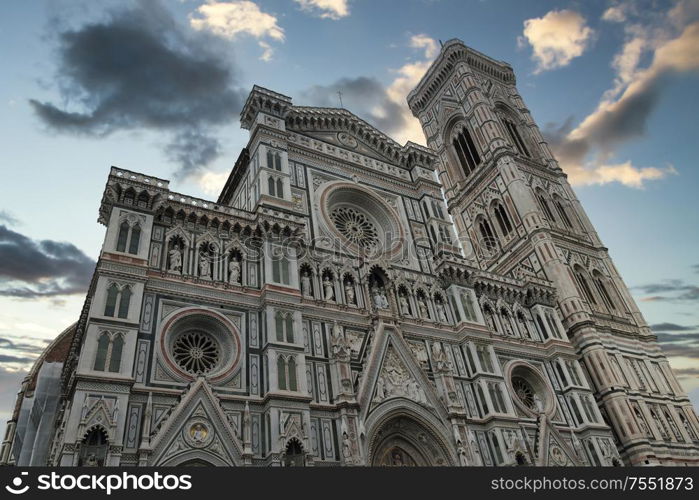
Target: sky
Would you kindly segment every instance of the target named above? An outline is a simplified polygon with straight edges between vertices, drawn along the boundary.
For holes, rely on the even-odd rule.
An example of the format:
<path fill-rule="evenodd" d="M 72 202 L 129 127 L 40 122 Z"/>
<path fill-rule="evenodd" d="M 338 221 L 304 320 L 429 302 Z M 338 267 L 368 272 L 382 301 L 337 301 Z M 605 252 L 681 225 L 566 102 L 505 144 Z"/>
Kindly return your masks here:
<path fill-rule="evenodd" d="M 697 159 L 699 151 L 699 49 L 699 1 L 597 1 L 333 0 L 131 1 L 5 0 L 0 8 L 0 142 L 0 430 L 8 416 L 20 381 L 45 345 L 78 317 L 105 231 L 95 220 L 110 165 L 169 179 L 173 190 L 214 201 L 248 136 L 237 121 L 243 102 L 254 83 L 290 96 L 297 105 L 339 106 L 338 90 L 344 106 L 402 143 L 409 140 L 425 144 L 419 127 L 404 100 L 439 52 L 440 42 L 457 37 L 476 50 L 513 65 L 520 93 L 553 149 L 645 317 L 659 339 L 690 398 L 699 408 L 699 215 Z"/>

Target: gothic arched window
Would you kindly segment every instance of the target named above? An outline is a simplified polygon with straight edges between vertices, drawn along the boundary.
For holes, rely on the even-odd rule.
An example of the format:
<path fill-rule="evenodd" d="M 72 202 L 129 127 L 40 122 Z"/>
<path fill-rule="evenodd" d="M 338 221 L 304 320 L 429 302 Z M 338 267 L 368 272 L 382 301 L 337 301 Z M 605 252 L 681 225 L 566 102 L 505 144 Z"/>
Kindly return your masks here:
<path fill-rule="evenodd" d="M 94 371 L 107 371 L 116 373 L 120 371 L 121 365 L 122 353 L 124 345 L 124 339 L 120 333 L 102 332 L 99 337 L 97 344 L 97 350 L 93 367 Z"/>
<path fill-rule="evenodd" d="M 467 178 L 477 167 L 480 163 L 481 160 L 470 133 L 464 126 L 453 139 L 452 144 L 464 173 Z"/>
<path fill-rule="evenodd" d="M 493 211 L 495 215 L 499 227 L 503 236 L 508 236 L 513 229 L 513 227 L 504 206 L 497 200 L 493 206 Z"/>
<path fill-rule="evenodd" d="M 283 182 L 281 178 L 276 179 L 276 196 L 279 198 L 284 198 L 284 191 Z"/>
<path fill-rule="evenodd" d="M 120 226 L 117 241 L 117 245 L 116 249 L 120 252 L 125 252 L 127 244 L 128 236 L 130 227 L 127 221 L 123 221 Z"/>
<path fill-rule="evenodd" d="M 496 240 L 492 229 L 487 219 L 482 218 L 478 225 L 481 238 L 483 244 L 488 251 L 494 251 L 497 247 Z"/>
<path fill-rule="evenodd" d="M 506 118 L 502 121 L 504 121 L 505 126 L 512 142 L 515 146 L 518 151 L 521 155 L 529 157 L 530 154 L 523 140 L 515 123 L 510 119 Z"/>
<path fill-rule="evenodd" d="M 131 234 L 129 244 L 129 248 L 128 253 L 134 254 L 138 254 L 140 240 L 141 232 L 140 226 L 137 224 L 131 228 Z"/>
<path fill-rule="evenodd" d="M 268 194 L 272 196 L 276 196 L 276 188 L 275 179 L 272 177 L 268 177 Z"/>
<path fill-rule="evenodd" d="M 590 304 L 597 305 L 597 302 L 592 291 L 589 286 L 589 284 L 582 268 L 576 267 L 574 270 L 575 277 L 583 296 Z"/>
<path fill-rule="evenodd" d="M 121 364 L 122 352 L 124 344 L 124 341 L 121 335 L 118 334 L 113 337 L 111 344 L 111 350 L 108 371 L 113 372 L 119 372 Z"/>
<path fill-rule="evenodd" d="M 108 350 L 110 345 L 110 341 L 109 336 L 106 332 L 99 337 L 97 345 L 97 350 L 93 369 L 96 371 L 104 371 L 105 369 Z"/>
<path fill-rule="evenodd" d="M 278 388 L 281 390 L 287 390 L 286 369 L 286 365 L 285 360 L 283 356 L 278 356 L 277 361 Z"/>
<path fill-rule="evenodd" d="M 114 282 L 107 288 L 107 296 L 105 306 L 104 316 L 112 317 L 115 315 L 117 300 L 119 292 L 119 288 Z"/>
<path fill-rule="evenodd" d="M 546 195 L 541 191 L 537 189 L 536 196 L 538 201 L 541 208 L 549 222 L 554 223 L 556 222 L 556 220 L 551 209 Z"/>
<path fill-rule="evenodd" d="M 129 308 L 131 296 L 132 294 L 131 289 L 128 285 L 121 290 L 121 293 L 119 303 L 118 317 L 123 319 L 128 317 Z"/>
<path fill-rule="evenodd" d="M 554 199 L 554 205 L 561 219 L 564 223 L 569 229 L 575 229 L 571 221 L 561 200 L 556 196 Z"/>
<path fill-rule="evenodd" d="M 612 298 L 605 285 L 603 276 L 597 271 L 593 272 L 593 277 L 595 285 L 606 307 L 611 311 L 616 310 L 615 303 Z"/>

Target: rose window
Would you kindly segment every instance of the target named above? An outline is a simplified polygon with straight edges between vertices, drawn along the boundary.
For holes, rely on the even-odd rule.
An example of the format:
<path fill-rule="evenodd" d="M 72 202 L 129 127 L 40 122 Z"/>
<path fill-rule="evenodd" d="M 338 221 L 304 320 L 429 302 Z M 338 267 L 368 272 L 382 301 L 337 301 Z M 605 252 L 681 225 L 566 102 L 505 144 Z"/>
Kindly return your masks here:
<path fill-rule="evenodd" d="M 527 380 L 521 377 L 514 377 L 512 380 L 512 386 L 517 397 L 524 405 L 533 410 L 537 410 L 535 399 L 535 392 L 534 390 Z"/>
<path fill-rule="evenodd" d="M 378 245 L 378 233 L 375 225 L 362 213 L 350 207 L 338 207 L 331 212 L 330 216 L 338 231 L 345 237 L 352 242 L 362 247 L 372 247 Z"/>
<path fill-rule="evenodd" d="M 179 336 L 175 341 L 173 345 L 173 357 L 179 366 L 187 372 L 194 375 L 205 374 L 211 371 L 218 365 L 220 358 L 220 348 L 218 343 L 212 337 L 205 333 L 197 331 L 189 331 Z"/>

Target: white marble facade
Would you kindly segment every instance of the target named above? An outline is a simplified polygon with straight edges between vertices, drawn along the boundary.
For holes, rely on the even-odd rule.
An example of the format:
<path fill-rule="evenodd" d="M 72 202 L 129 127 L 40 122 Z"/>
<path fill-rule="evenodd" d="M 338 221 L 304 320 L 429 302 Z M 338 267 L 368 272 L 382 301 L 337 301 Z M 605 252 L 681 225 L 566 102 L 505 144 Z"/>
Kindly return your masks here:
<path fill-rule="evenodd" d="M 111 170 L 98 214 L 107 231 L 88 300 L 76 325 L 62 337 L 67 345 L 61 382 L 70 396 L 56 404 L 44 462 L 54 465 L 592 465 L 698 464 L 699 421 L 518 93 L 512 69 L 453 40 L 449 41 L 407 102 L 425 130 L 428 146 L 400 145 L 344 109 L 294 107 L 291 98 L 254 86 L 240 117 L 250 136 L 216 202 L 171 192 L 168 181 L 117 168 Z M 13 433 L 26 434 L 28 427 L 18 412 L 9 425 L 0 461 L 21 464 Z M 27 405 L 29 381 L 19 396 Z"/>

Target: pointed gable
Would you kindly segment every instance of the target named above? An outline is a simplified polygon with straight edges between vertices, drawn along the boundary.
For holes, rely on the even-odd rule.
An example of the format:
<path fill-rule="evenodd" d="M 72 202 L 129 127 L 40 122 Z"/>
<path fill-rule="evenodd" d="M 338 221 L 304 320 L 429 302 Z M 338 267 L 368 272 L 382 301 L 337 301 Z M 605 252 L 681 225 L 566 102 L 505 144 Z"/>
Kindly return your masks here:
<path fill-rule="evenodd" d="M 243 448 L 218 399 L 205 379 L 200 377 L 183 396 L 180 402 L 151 441 L 151 465 L 164 465 L 180 463 L 186 458 L 205 460 L 220 465 L 240 465 Z"/>

